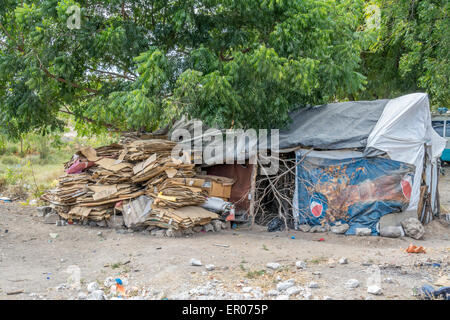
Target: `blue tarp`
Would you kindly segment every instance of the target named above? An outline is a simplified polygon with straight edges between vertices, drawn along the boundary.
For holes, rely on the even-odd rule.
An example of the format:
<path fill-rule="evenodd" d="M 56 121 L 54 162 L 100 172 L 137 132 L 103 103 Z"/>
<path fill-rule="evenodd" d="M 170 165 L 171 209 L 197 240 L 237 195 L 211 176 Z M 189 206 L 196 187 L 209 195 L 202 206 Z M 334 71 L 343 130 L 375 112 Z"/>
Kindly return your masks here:
<path fill-rule="evenodd" d="M 355 234 L 355 228 L 370 228 L 373 236 L 379 234 L 377 226 L 380 218 L 384 215 L 405 210 L 409 206 L 414 174 L 414 166 L 409 164 L 384 158 L 368 158 L 330 159 L 306 156 L 297 166 L 297 191 L 298 213 L 297 218 L 299 224 L 320 225 L 326 223 L 333 225 L 338 221 L 348 223 L 350 227 L 346 234 Z M 297 154 L 297 161 L 301 160 L 301 155 Z"/>

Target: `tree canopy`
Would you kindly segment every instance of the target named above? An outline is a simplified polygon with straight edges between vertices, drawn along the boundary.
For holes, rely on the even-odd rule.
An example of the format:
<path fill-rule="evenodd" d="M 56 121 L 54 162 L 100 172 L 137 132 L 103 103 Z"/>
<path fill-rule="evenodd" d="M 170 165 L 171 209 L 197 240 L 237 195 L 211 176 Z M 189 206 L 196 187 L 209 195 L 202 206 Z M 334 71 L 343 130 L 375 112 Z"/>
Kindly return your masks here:
<path fill-rule="evenodd" d="M 446 104 L 449 100 L 448 77 L 448 3 L 443 0 L 383 1 L 345 0 L 138 0 L 79 1 L 66 0 L 1 0 L 0 13 L 0 129 L 12 136 L 32 130 L 49 131 L 62 126 L 61 114 L 74 115 L 79 129 L 152 130 L 164 126 L 183 114 L 202 119 L 209 124 L 229 128 L 281 128 L 289 122 L 288 111 L 301 106 L 358 98 L 383 98 L 420 89 L 428 91 L 434 103 Z M 381 27 L 370 31 L 366 26 L 367 6 L 374 3 L 381 7 Z"/>

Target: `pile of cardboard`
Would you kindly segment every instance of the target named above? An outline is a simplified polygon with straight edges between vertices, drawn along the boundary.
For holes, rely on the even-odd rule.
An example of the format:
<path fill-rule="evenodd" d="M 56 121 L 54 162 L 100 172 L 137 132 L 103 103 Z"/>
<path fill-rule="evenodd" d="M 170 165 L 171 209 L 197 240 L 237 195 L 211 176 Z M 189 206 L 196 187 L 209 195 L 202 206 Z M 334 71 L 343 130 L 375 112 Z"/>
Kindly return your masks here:
<path fill-rule="evenodd" d="M 59 178 L 57 187 L 43 195 L 42 199 L 51 203 L 61 217 L 68 220 L 87 221 L 105 221 L 122 213 L 126 225 L 130 227 L 142 224 L 178 230 L 206 224 L 220 217 L 215 213 L 206 210 L 198 206 L 205 203 L 207 196 L 226 199 L 230 197 L 232 180 L 222 177 L 199 175 L 199 169 L 193 164 L 187 164 L 170 156 L 176 143 L 168 140 L 160 139 L 135 139 L 127 136 L 126 142 L 96 148 L 86 147 L 79 150 L 65 166 L 66 174 Z"/>

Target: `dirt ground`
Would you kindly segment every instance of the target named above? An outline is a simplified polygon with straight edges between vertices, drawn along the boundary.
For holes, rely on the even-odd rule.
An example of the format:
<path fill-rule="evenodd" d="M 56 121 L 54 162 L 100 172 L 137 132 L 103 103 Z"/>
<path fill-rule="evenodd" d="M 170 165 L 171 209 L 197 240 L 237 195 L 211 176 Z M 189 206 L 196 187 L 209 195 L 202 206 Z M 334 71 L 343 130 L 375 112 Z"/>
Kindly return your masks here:
<path fill-rule="evenodd" d="M 78 299 L 80 292 L 87 294 L 86 285 L 96 281 L 108 297 L 109 287 L 103 284 L 108 277 L 124 279 L 128 299 L 288 299 L 285 293 L 272 296 L 278 282 L 293 279 L 302 292 L 292 294 L 289 299 L 417 299 L 414 288 L 427 284 L 432 284 L 449 275 L 450 234 L 448 224 L 437 220 L 427 225 L 424 240 L 416 240 L 406 237 L 395 239 L 376 237 L 363 237 L 336 235 L 331 233 L 305 233 L 298 231 L 268 233 L 265 228 L 256 226 L 252 229 L 224 230 L 220 232 L 197 233 L 190 237 L 176 238 L 158 238 L 141 232 L 125 233 L 114 230 L 76 225 L 60 226 L 45 224 L 37 216 L 36 208 L 14 204 L 0 204 L 0 299 Z M 441 205 L 450 207 L 450 169 L 446 175 L 441 177 Z M 378 284 L 382 289 L 382 294 L 374 295 L 367 292 L 368 282 L 379 272 Z M 79 268 L 81 288 L 72 288 L 68 278 L 74 267 Z M 409 254 L 404 251 L 410 243 L 425 247 L 427 254 Z M 358 288 L 348 289 L 344 284 L 351 279 L 359 280 Z M 267 269 L 266 263 L 277 262 L 282 266 L 276 270 Z M 191 258 L 201 260 L 203 266 L 190 266 Z M 298 261 L 306 262 L 306 268 L 300 270 L 294 265 Z M 215 266 L 214 271 L 205 271 L 207 263 Z M 348 259 L 348 264 L 341 264 L 337 261 L 343 257 Z M 59 235 L 55 238 L 50 237 L 54 233 Z"/>

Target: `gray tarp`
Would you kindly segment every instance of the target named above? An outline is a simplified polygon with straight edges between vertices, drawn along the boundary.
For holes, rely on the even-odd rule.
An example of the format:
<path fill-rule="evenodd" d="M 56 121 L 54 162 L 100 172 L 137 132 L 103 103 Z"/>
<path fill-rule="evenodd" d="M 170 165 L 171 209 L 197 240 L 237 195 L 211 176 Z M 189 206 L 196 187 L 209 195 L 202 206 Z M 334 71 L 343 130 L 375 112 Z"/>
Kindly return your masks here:
<path fill-rule="evenodd" d="M 280 150 L 298 147 L 311 147 L 315 149 L 325 149 L 334 150 L 350 148 L 365 148 L 368 137 L 374 127 L 379 119 L 389 99 L 384 100 L 366 101 L 357 101 L 325 104 L 325 105 L 303 108 L 289 114 L 292 120 L 287 129 L 279 131 L 279 148 Z M 195 140 L 203 141 L 199 144 L 204 147 L 210 143 L 206 135 L 194 136 L 194 120 L 188 120 L 184 117 L 174 124 L 169 133 L 170 139 L 175 129 L 185 129 L 190 132 L 192 146 Z M 234 155 L 242 153 L 248 159 L 248 141 L 243 141 L 242 145 L 235 146 Z M 203 135 L 208 128 L 203 124 L 202 129 Z M 270 149 L 270 138 L 268 138 L 267 145 Z M 221 163 L 220 158 L 217 163 Z M 213 157 L 210 160 L 214 162 Z M 224 150 L 226 150 L 225 143 Z"/>
<path fill-rule="evenodd" d="M 365 148 L 368 136 L 378 121 L 389 99 L 384 100 L 366 101 L 358 101 L 335 103 L 301 109 L 290 114 L 292 121 L 287 130 L 280 130 L 280 138 L 279 149 L 286 149 L 301 146 L 308 147 L 312 147 L 316 149 L 330 149 L 335 150 L 349 148 Z"/>

